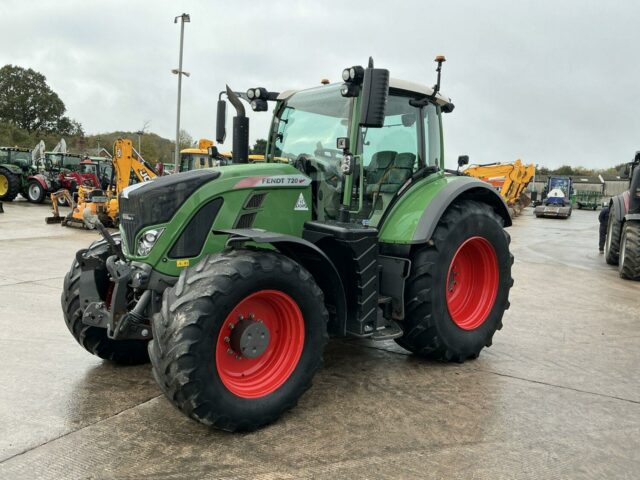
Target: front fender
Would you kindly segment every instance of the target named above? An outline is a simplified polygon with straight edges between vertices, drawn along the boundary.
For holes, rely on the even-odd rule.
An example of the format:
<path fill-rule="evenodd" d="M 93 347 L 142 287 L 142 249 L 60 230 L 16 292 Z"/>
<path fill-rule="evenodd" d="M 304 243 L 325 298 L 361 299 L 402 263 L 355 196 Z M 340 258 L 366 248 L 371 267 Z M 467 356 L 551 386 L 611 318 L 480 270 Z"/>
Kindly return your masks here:
<path fill-rule="evenodd" d="M 51 185 L 49 181 L 44 175 L 40 174 L 30 176 L 26 179 L 29 181 L 36 181 L 47 191 L 51 190 Z"/>
<path fill-rule="evenodd" d="M 397 202 L 379 227 L 380 231 L 379 238 L 382 243 L 417 244 L 424 243 L 430 239 L 440 219 L 450 205 L 455 201 L 462 198 L 473 199 L 489 204 L 502 219 L 505 227 L 511 226 L 512 223 L 507 205 L 497 191 L 489 184 L 473 177 L 460 176 L 448 177 L 440 176 L 433 179 L 427 178 L 410 188 Z"/>
<path fill-rule="evenodd" d="M 630 192 L 626 191 L 621 194 L 611 198 L 610 207 L 610 214 L 614 211 L 617 222 L 621 222 L 624 221 L 624 218 L 628 211 L 629 205 L 629 199 L 628 194 Z"/>
<path fill-rule="evenodd" d="M 324 294 L 326 302 L 335 308 L 328 327 L 329 333 L 340 336 L 346 335 L 347 306 L 342 280 L 336 267 L 327 255 L 318 247 L 312 243 L 299 237 L 254 229 L 225 229 L 223 230 L 214 230 L 214 233 L 229 235 L 227 242 L 228 247 L 240 246 L 247 242 L 252 242 L 258 244 L 269 244 L 283 254 L 293 259 L 309 271 Z"/>

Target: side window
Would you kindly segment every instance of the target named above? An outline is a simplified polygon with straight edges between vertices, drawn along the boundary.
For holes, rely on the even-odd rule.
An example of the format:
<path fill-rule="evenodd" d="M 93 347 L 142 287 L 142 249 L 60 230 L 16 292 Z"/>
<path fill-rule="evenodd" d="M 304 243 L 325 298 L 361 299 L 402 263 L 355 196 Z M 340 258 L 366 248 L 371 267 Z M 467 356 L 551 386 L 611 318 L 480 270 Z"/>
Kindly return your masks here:
<path fill-rule="evenodd" d="M 425 143 L 426 160 L 428 165 L 440 165 L 441 160 L 441 147 L 440 124 L 440 119 L 435 105 L 431 104 L 423 108 L 423 115 Z"/>
<path fill-rule="evenodd" d="M 362 155 L 365 168 L 373 170 L 385 169 L 395 164 L 397 158 L 401 160 L 402 168 L 408 168 L 414 171 L 418 168 L 419 146 L 418 128 L 420 128 L 418 123 L 419 109 L 409 104 L 409 97 L 390 95 L 388 100 L 384 125 L 380 128 L 365 128 L 362 132 Z"/>

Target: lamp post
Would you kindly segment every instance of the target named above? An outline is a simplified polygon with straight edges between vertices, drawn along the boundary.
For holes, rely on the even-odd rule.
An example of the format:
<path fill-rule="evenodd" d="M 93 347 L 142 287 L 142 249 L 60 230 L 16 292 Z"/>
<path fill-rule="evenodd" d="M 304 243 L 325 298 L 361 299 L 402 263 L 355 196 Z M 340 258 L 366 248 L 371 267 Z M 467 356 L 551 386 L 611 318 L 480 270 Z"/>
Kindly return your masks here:
<path fill-rule="evenodd" d="M 138 138 L 138 154 L 141 155 L 141 137 L 145 132 L 142 130 L 135 132 L 137 134 Z"/>
<path fill-rule="evenodd" d="M 179 145 L 180 123 L 181 99 L 181 93 L 182 75 L 189 77 L 190 73 L 182 71 L 183 51 L 184 29 L 184 24 L 190 22 L 190 18 L 189 14 L 183 13 L 183 14 L 174 18 L 174 24 L 177 23 L 179 18 L 181 23 L 180 38 L 179 61 L 178 69 L 173 69 L 171 73 L 178 75 L 178 87 L 177 110 L 176 135 L 175 165 L 178 165 L 179 161 Z"/>

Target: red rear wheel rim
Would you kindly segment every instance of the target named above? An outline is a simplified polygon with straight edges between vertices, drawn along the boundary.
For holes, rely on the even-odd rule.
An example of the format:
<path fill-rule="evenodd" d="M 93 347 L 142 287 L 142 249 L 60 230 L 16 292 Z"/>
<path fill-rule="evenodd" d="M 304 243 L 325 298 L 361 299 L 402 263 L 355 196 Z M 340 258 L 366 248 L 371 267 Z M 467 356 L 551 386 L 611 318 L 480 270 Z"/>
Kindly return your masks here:
<path fill-rule="evenodd" d="M 494 247 L 485 238 L 476 236 L 468 239 L 459 247 L 454 256 L 448 270 L 446 292 L 446 299 L 450 317 L 457 326 L 465 330 L 472 330 L 481 326 L 488 317 L 495 302 L 499 283 L 499 273 L 497 257 Z"/>
<path fill-rule="evenodd" d="M 277 290 L 261 290 L 244 298 L 227 316 L 218 335 L 215 357 L 218 375 L 226 388 L 238 397 L 247 398 L 256 398 L 265 396 L 277 390 L 291 375 L 298 363 L 302 353 L 304 342 L 304 320 L 298 305 L 289 295 Z M 256 321 L 262 321 L 269 331 L 269 342 L 264 352 L 256 358 L 249 358 L 239 355 L 230 348 L 229 338 L 236 324 L 243 318 L 250 318 L 251 314 Z"/>

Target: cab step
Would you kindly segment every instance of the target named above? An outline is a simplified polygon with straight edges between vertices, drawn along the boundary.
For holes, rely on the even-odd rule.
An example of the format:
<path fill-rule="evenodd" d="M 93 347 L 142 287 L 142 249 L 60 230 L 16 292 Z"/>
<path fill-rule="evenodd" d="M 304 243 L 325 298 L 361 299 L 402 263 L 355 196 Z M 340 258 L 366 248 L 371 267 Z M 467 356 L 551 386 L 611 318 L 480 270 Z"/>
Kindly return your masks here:
<path fill-rule="evenodd" d="M 383 326 L 378 327 L 377 331 L 372 334 L 369 338 L 375 341 L 380 341 L 392 339 L 400 337 L 403 335 L 403 330 L 397 323 L 385 318 Z"/>

